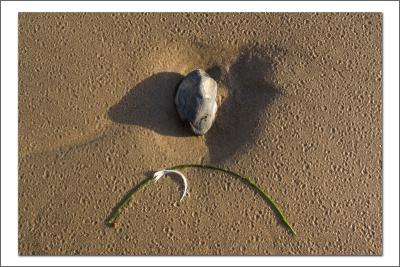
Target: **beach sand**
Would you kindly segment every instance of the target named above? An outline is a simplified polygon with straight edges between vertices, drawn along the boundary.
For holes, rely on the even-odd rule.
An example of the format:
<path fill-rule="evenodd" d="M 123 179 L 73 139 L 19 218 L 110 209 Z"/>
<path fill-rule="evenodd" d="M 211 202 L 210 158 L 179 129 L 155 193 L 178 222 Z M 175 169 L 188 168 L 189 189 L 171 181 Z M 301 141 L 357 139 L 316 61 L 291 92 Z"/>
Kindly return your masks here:
<path fill-rule="evenodd" d="M 382 15 L 377 13 L 72 13 L 19 13 L 19 255 L 382 255 Z M 179 119 L 173 103 L 174 90 L 181 78 L 195 68 L 204 68 L 218 83 L 218 114 L 214 125 L 204 137 L 194 136 Z M 105 221 L 119 200 L 134 186 L 154 171 L 182 163 L 204 163 L 225 166 L 253 179 L 274 198 L 299 234 L 293 237 L 263 199 L 239 180 L 221 173 L 196 169 L 183 169 L 188 181 L 189 195 L 180 203 L 180 185 L 168 176 L 137 194 L 125 210 L 114 228 L 106 226 Z"/>

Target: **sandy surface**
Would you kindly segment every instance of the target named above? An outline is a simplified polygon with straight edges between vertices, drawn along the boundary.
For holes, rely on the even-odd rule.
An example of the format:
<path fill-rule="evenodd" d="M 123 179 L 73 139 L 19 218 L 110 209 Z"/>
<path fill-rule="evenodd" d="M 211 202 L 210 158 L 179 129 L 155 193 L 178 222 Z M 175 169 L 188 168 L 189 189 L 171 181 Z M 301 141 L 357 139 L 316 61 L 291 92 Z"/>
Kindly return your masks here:
<path fill-rule="evenodd" d="M 19 255 L 354 255 L 382 255 L 382 56 L 382 16 L 376 13 L 362 14 L 201 14 L 61 14 L 22 13 L 19 21 Z M 176 181 L 167 177 L 141 191 L 124 212 L 116 228 L 109 228 L 104 223 L 111 210 L 126 192 L 152 171 L 182 163 L 204 163 L 221 164 L 252 178 L 275 198 L 299 234 L 293 237 L 259 196 L 239 181 L 225 175 L 204 170 L 183 170 L 189 181 L 189 196 L 179 203 L 180 191 Z M 205 137 L 192 136 L 179 120 L 172 101 L 175 87 L 183 75 L 198 67 L 206 69 L 219 83 L 218 102 L 220 107 L 215 124 Z"/>

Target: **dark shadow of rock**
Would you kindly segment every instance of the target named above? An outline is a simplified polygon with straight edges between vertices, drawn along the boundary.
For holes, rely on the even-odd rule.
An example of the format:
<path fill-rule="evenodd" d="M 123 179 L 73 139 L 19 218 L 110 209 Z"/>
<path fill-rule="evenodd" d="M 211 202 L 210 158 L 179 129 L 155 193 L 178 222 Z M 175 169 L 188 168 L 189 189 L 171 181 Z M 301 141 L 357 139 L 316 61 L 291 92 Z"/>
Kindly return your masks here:
<path fill-rule="evenodd" d="M 226 76 L 222 79 L 221 83 L 228 89 L 228 96 L 219 108 L 215 124 L 206 135 L 206 141 L 209 151 L 209 161 L 214 164 L 218 164 L 233 156 L 237 152 L 247 146 L 251 146 L 259 133 L 262 118 L 261 114 L 267 107 L 279 92 L 272 82 L 273 74 L 273 68 L 272 61 L 268 56 L 250 51 L 240 55 L 230 68 Z"/>
<path fill-rule="evenodd" d="M 222 75 L 222 70 L 220 66 L 216 65 L 206 70 L 207 74 L 214 79 L 217 83 L 221 81 Z"/>
<path fill-rule="evenodd" d="M 183 76 L 177 73 L 169 72 L 160 72 L 141 82 L 127 93 L 118 103 L 109 109 L 108 115 L 112 121 L 123 124 L 136 125 L 150 129 L 162 135 L 175 136 L 189 136 L 190 132 L 186 130 L 180 120 L 174 104 L 174 95 L 178 84 L 182 80 Z"/>

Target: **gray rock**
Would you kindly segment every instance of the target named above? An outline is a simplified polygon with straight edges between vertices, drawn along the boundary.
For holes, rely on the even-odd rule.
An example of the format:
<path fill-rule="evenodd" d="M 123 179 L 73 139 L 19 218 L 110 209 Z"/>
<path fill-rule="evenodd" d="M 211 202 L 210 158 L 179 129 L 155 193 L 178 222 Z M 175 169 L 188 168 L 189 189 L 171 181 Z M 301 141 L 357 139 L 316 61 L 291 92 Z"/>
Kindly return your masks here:
<path fill-rule="evenodd" d="M 183 78 L 176 92 L 175 101 L 176 108 L 180 117 L 184 122 L 188 122 L 193 132 L 197 135 L 204 135 L 211 127 L 215 119 L 217 110 L 216 96 L 217 96 L 217 82 L 209 76 L 204 70 L 196 69 Z"/>

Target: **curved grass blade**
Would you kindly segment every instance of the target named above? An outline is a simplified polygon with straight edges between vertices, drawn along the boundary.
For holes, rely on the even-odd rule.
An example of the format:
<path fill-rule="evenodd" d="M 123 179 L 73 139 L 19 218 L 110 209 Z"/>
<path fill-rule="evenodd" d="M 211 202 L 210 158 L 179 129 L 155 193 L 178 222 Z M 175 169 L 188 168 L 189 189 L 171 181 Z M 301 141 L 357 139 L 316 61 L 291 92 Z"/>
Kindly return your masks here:
<path fill-rule="evenodd" d="M 129 191 L 125 195 L 120 201 L 114 208 L 109 216 L 106 221 L 107 226 L 112 227 L 114 227 L 117 219 L 126 205 L 129 203 L 135 193 L 136 193 L 141 189 L 142 189 L 154 178 L 150 177 L 149 177 L 143 180 Z"/>
<path fill-rule="evenodd" d="M 288 221 L 279 207 L 275 201 L 265 192 L 256 184 L 256 182 L 242 175 L 236 173 L 230 170 L 220 167 L 210 165 L 192 164 L 186 164 L 182 165 L 177 165 L 165 170 L 174 170 L 188 168 L 199 168 L 215 170 L 223 172 L 229 174 L 238 178 L 252 188 L 271 206 L 282 221 L 285 225 L 290 230 L 293 235 L 298 235 L 294 229 Z M 145 179 L 128 192 L 120 202 L 116 206 L 107 220 L 107 225 L 114 227 L 117 218 L 118 218 L 121 213 L 122 209 L 128 204 L 134 194 L 147 185 L 149 181 L 159 176 L 161 171 L 155 174 L 154 177 L 149 177 Z"/>
<path fill-rule="evenodd" d="M 259 193 L 264 200 L 272 207 L 282 221 L 289 229 L 293 235 L 297 235 L 296 231 L 294 229 L 288 221 L 279 207 L 275 201 L 265 192 L 256 184 L 256 182 L 242 175 L 236 173 L 230 170 L 220 167 L 210 165 L 192 164 L 187 164 L 183 165 L 179 165 L 169 168 L 170 169 L 174 169 L 195 168 L 199 168 L 216 170 L 221 171 L 236 177 L 240 179 L 253 189 L 258 193 Z"/>

